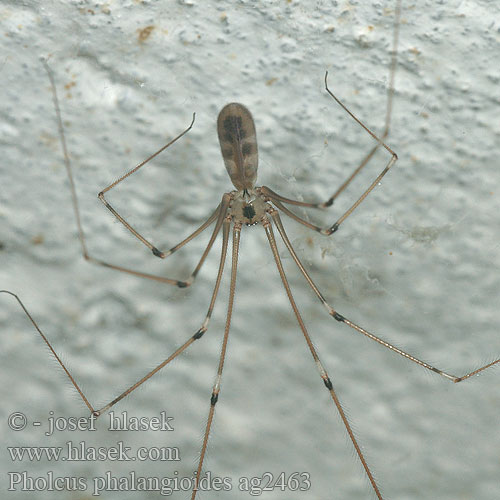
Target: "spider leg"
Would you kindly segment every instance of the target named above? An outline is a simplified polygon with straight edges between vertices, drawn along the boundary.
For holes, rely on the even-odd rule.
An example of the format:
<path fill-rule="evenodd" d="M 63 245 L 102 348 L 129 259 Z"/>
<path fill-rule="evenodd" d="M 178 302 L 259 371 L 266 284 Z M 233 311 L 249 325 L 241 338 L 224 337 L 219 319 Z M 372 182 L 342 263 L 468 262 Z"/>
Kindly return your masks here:
<path fill-rule="evenodd" d="M 355 437 L 346 415 L 333 387 L 332 383 L 326 371 L 321 362 L 300 314 L 295 302 L 284 271 L 270 221 L 266 217 L 263 223 L 283 285 L 295 315 L 316 365 L 325 386 L 329 392 L 345 427 L 351 441 L 373 489 L 378 499 L 383 500 L 379 489 L 358 443 Z"/>
<path fill-rule="evenodd" d="M 316 203 L 304 202 L 297 200 L 290 199 L 280 195 L 268 187 L 266 186 L 262 186 L 256 189 L 263 195 L 275 201 L 281 202 L 293 205 L 311 208 L 322 208 L 320 203 Z"/>
<path fill-rule="evenodd" d="M 188 242 L 193 239 L 217 218 L 217 221 L 209 241 L 197 265 L 187 280 L 184 281 L 155 275 L 145 273 L 109 263 L 89 257 L 90 260 L 100 265 L 136 276 L 141 277 L 184 288 L 190 286 L 194 281 L 197 275 L 210 251 L 223 223 L 226 212 L 230 202 L 230 195 L 227 193 L 223 195 L 221 203 L 209 219 L 193 233 L 180 243 L 171 249 L 167 255 L 169 255 Z"/>
<path fill-rule="evenodd" d="M 278 208 L 298 222 L 325 235 L 333 234 L 345 220 L 362 202 L 385 175 L 397 159 L 396 153 L 386 145 L 385 140 L 389 135 L 394 89 L 395 73 L 397 61 L 397 51 L 399 36 L 399 29 L 401 13 L 401 1 L 397 0 L 396 5 L 394 22 L 393 39 L 389 77 L 389 84 L 387 90 L 387 100 L 385 121 L 383 133 L 380 137 L 376 135 L 355 116 L 329 89 L 327 79 L 328 71 L 325 75 L 325 90 L 359 125 L 375 139 L 377 143 L 350 175 L 326 202 L 303 202 L 284 197 L 264 185 L 261 189 L 262 193 L 274 202 L 278 206 L 277 202 L 285 203 L 303 207 L 324 209 L 331 206 L 339 195 L 345 190 L 370 161 L 381 145 L 391 154 L 391 159 L 382 171 L 352 206 L 330 227 L 322 228 L 309 223 L 281 205 Z"/>
<path fill-rule="evenodd" d="M 70 380 L 72 384 L 75 388 L 91 413 L 94 413 L 95 411 L 83 392 L 57 353 L 52 346 L 48 339 L 42 331 L 19 297 L 11 291 L 5 290 L 0 290 L 0 293 L 5 293 L 10 295 L 16 299 L 20 306 L 51 352 Z"/>
<path fill-rule="evenodd" d="M 92 414 L 98 416 L 109 409 L 141 385 L 178 356 L 197 340 L 201 338 L 207 330 L 209 322 L 219 290 L 227 252 L 230 220 L 223 221 L 223 239 L 218 273 L 207 314 L 199 330 L 162 362 L 149 372 L 137 382 L 131 386 L 110 402 L 100 409 L 94 409 L 70 372 L 38 325 L 20 299 L 16 294 L 6 290 L 0 290 L 0 293 L 7 293 L 15 298 L 29 319 L 48 347 L 55 358 L 66 374 L 84 402 Z"/>
<path fill-rule="evenodd" d="M 272 190 L 267 186 L 262 186 L 260 189 L 263 195 L 273 199 L 273 201 L 278 201 L 284 203 L 308 208 L 321 209 L 327 208 L 333 205 L 335 200 L 348 186 L 361 171 L 369 162 L 381 145 L 377 143 L 365 157 L 360 164 L 340 186 L 330 198 L 325 202 L 305 202 L 288 198 L 281 195 Z M 381 137 L 382 140 L 386 138 L 388 134 L 388 127 Z"/>
<path fill-rule="evenodd" d="M 70 187 L 73 208 L 83 257 L 88 261 L 98 265 L 141 277 L 181 287 L 189 286 L 193 281 L 213 243 L 214 235 L 212 237 L 207 248 L 195 270 L 187 281 L 182 281 L 144 273 L 109 263 L 100 259 L 95 258 L 89 255 L 86 244 L 85 234 L 82 226 L 78 200 L 67 147 L 54 77 L 47 63 L 43 60 L 44 66 L 50 80 L 60 139 L 64 160 L 65 167 Z M 189 127 L 155 153 L 99 193 L 99 198 L 121 223 L 151 250 L 156 257 L 166 258 L 184 246 L 206 229 L 220 215 L 222 208 L 220 204 L 212 215 L 196 230 L 189 236 L 166 252 L 160 251 L 138 233 L 114 210 L 104 198 L 104 194 L 131 175 L 187 133 L 193 126 L 195 114 Z M 222 223 L 220 220 L 219 231 Z"/>
<path fill-rule="evenodd" d="M 128 223 L 107 201 L 104 196 L 105 193 L 109 191 L 121 182 L 134 173 L 151 160 L 162 152 L 188 132 L 194 124 L 195 114 L 193 114 L 193 118 L 191 123 L 186 129 L 156 152 L 143 161 L 131 170 L 122 176 L 114 182 L 102 190 L 98 195 L 98 197 L 113 215 L 135 236 L 145 245 L 151 250 L 154 255 L 161 258 L 164 258 L 170 254 L 162 252 L 149 242 Z"/>
<path fill-rule="evenodd" d="M 389 134 L 390 126 L 390 122 L 392 114 L 392 106 L 394 94 L 394 85 L 397 61 L 397 49 L 399 41 L 399 34 L 401 11 L 401 0 L 397 0 L 396 4 L 394 21 L 392 50 L 389 77 L 389 85 L 387 89 L 387 100 L 385 121 L 383 133 L 380 137 L 380 140 L 364 158 L 360 164 L 344 182 L 340 186 L 326 202 L 317 204 L 317 208 L 325 208 L 331 206 L 339 195 L 343 192 L 354 179 L 364 168 L 369 162 L 375 153 L 387 138 Z M 338 102 L 336 98 L 330 91 L 327 85 L 327 81 L 325 76 L 325 86 L 328 93 Z M 346 108 L 340 103 L 342 107 Z"/>
<path fill-rule="evenodd" d="M 136 276 L 176 286 L 183 288 L 189 286 L 193 283 L 195 277 L 202 265 L 213 244 L 216 234 L 219 232 L 221 225 L 215 226 L 212 236 L 198 264 L 193 272 L 186 281 L 182 281 L 175 279 L 146 273 L 110 263 L 93 257 L 89 255 L 84 256 L 88 261 L 101 266 Z M 220 204 L 213 214 L 197 230 L 169 251 L 167 256 L 180 248 L 197 236 L 217 218 L 220 218 L 222 212 Z"/>
<path fill-rule="evenodd" d="M 191 500 L 195 499 L 197 494 L 200 477 L 207 448 L 208 440 L 215 412 L 215 406 L 218 400 L 219 395 L 223 369 L 226 353 L 229 333 L 230 329 L 234 300 L 237 272 L 239 246 L 241 231 L 241 223 L 235 222 L 233 229 L 232 256 L 232 262 L 229 297 L 225 328 L 216 379 L 212 389 L 209 412 L 206 425 L 195 481 L 192 493 Z"/>
<path fill-rule="evenodd" d="M 358 119 L 329 89 L 327 81 L 328 71 L 325 75 L 325 88 L 328 94 L 366 131 L 378 142 L 365 157 L 357 168 L 353 172 L 340 186 L 330 198 L 326 202 L 319 204 L 319 208 L 325 208 L 331 206 L 335 200 L 364 168 L 369 162 L 381 145 L 391 154 L 395 162 L 398 156 L 384 143 L 389 134 L 392 111 L 392 106 L 394 94 L 394 87 L 397 59 L 397 49 L 399 41 L 399 33 L 401 13 L 401 0 L 397 0 L 395 10 L 393 29 L 393 38 L 391 56 L 391 61 L 389 69 L 389 84 L 387 89 L 386 112 L 383 134 L 379 138 Z M 361 197 L 358 201 L 337 223 L 339 224 L 357 207 L 366 195 Z M 385 171 L 380 178 L 387 172 Z"/>
<path fill-rule="evenodd" d="M 225 262 L 227 253 L 230 219 L 226 218 L 223 223 L 223 239 L 218 272 L 209 307 L 204 321 L 198 331 L 165 360 L 148 373 L 142 378 L 102 408 L 98 410 L 99 414 L 109 409 L 145 382 L 184 351 L 188 347 L 197 340 L 201 338 L 207 330 L 209 322 L 215 303 L 219 291 Z"/>
<path fill-rule="evenodd" d="M 394 352 L 423 367 L 440 375 L 447 379 L 457 383 L 469 378 L 500 362 L 500 358 L 462 376 L 455 376 L 436 368 L 429 364 L 398 348 L 354 323 L 342 315 L 329 305 L 307 272 L 296 254 L 286 233 L 280 217 L 278 211 L 275 210 L 270 213 L 287 248 L 297 266 L 316 295 L 331 316 L 338 321 L 347 325 L 356 331 L 362 334 Z"/>
<path fill-rule="evenodd" d="M 266 197 L 268 198 L 281 210 L 296 221 L 324 235 L 329 236 L 338 230 L 340 226 L 364 200 L 382 179 L 397 160 L 397 156 L 394 152 L 389 161 L 382 171 L 362 194 L 352 205 L 333 225 L 322 228 L 305 220 L 294 213 L 283 205 L 280 200 L 284 200 L 284 198 L 276 194 L 264 186 L 262 190 Z M 307 206 L 299 202 L 295 205 Z M 286 202 L 288 203 L 292 200 Z"/>

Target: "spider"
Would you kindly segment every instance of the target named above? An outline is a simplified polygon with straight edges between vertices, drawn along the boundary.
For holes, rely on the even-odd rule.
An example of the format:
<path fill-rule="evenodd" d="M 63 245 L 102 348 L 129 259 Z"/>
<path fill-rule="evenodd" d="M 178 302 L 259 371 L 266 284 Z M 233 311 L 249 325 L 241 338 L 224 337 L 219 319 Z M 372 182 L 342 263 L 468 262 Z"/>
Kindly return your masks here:
<path fill-rule="evenodd" d="M 379 138 L 374 134 L 346 109 L 329 89 L 325 74 L 325 87 L 328 94 L 340 104 L 377 142 L 372 151 L 344 184 L 324 203 L 307 203 L 283 197 L 266 186 L 256 187 L 257 167 L 257 145 L 255 127 L 251 114 L 242 104 L 230 103 L 221 110 L 218 120 L 218 131 L 222 154 L 228 173 L 236 190 L 224 194 L 219 205 L 209 218 L 191 235 L 167 251 L 159 249 L 140 234 L 109 204 L 105 197 L 106 193 L 188 132 L 194 124 L 194 117 L 190 126 L 156 153 L 99 193 L 99 198 L 118 220 L 157 257 L 166 258 L 182 247 L 215 222 L 215 226 L 208 244 L 191 276 L 183 281 L 137 272 L 93 258 L 88 254 L 79 218 L 71 172 L 68 168 L 74 204 L 83 252 L 86 259 L 100 265 L 184 288 L 192 284 L 212 247 L 218 234 L 222 231 L 222 248 L 217 276 L 208 311 L 200 329 L 170 356 L 142 379 L 102 408 L 97 409 L 92 406 L 69 372 L 67 374 L 92 413 L 99 416 L 152 376 L 197 340 L 201 339 L 207 330 L 219 289 L 229 244 L 229 230 L 233 227 L 231 281 L 227 317 L 217 376 L 210 398 L 210 408 L 196 478 L 201 476 L 208 438 L 220 390 L 235 291 L 240 236 L 243 226 L 261 225 L 264 229 L 286 293 L 325 387 L 328 391 L 343 421 L 353 445 L 378 498 L 382 498 L 380 492 L 337 397 L 331 379 L 320 361 L 297 307 L 281 263 L 273 228 L 277 230 L 291 256 L 311 288 L 332 318 L 425 368 L 433 371 L 454 382 L 460 382 L 498 362 L 497 360 L 460 377 L 448 374 L 412 356 L 377 337 L 338 312 L 323 296 L 305 269 L 292 246 L 281 221 L 280 212 L 326 237 L 334 234 L 395 163 L 397 156 L 385 143 L 388 132 L 388 121 L 384 132 Z M 390 158 L 382 171 L 353 205 L 331 225 L 323 228 L 310 223 L 297 215 L 286 206 L 290 205 L 319 209 L 328 208 L 380 147 L 384 147 L 390 153 Z M 68 159 L 56 96 L 54 94 L 65 158 Z M 57 355 L 43 333 L 39 330 L 55 356 Z M 197 486 L 195 482 L 192 498 L 196 496 Z M 25 312 L 29 314 L 19 300 Z"/>

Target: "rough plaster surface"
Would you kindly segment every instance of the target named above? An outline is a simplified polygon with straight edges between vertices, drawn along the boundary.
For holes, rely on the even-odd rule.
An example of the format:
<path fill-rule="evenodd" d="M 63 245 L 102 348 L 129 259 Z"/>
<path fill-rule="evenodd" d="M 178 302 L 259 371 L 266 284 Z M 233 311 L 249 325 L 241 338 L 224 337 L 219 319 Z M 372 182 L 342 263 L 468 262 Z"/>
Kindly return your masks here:
<path fill-rule="evenodd" d="M 18 293 L 95 405 L 104 404 L 162 360 L 199 328 L 207 307 L 217 268 L 219 242 L 192 288 L 181 290 L 88 265 L 80 255 L 48 80 L 39 59 L 46 56 L 55 75 L 90 254 L 121 265 L 175 277 L 187 276 L 204 248 L 205 234 L 166 262 L 160 262 L 115 222 L 95 196 L 101 189 L 185 128 L 196 110 L 197 118 L 191 133 L 109 196 L 120 212 L 161 248 L 168 248 L 199 225 L 230 187 L 214 132 L 217 113 L 226 102 L 241 101 L 255 116 L 260 152 L 259 180 L 287 196 L 325 200 L 374 143 L 323 91 L 324 71 L 329 70 L 331 87 L 371 128 L 382 130 L 394 2 L 320 1 L 221 2 L 183 1 L 1 2 L 2 36 L 1 43 L 0 286 Z M 416 355 L 458 375 L 499 357 L 499 158 L 500 10 L 494 1 L 448 1 L 404 2 L 390 144 L 401 157 L 395 168 L 333 238 L 326 239 L 286 219 L 285 224 L 298 253 L 327 299 L 349 318 Z M 308 492 L 265 492 L 265 498 L 330 500 L 375 498 L 321 382 L 283 292 L 262 228 L 244 228 L 234 317 L 221 394 L 205 467 L 215 476 L 232 478 L 233 491 L 201 494 L 199 498 L 249 498 L 237 489 L 238 478 L 293 472 L 310 472 L 312 487 Z M 304 318 L 386 499 L 492 500 L 500 489 L 499 369 L 455 386 L 341 326 L 327 316 L 281 245 L 285 267 Z M 7 429 L 6 416 L 16 410 L 45 423 L 50 411 L 59 416 L 86 415 L 86 409 L 12 298 L 0 294 L 1 347 L 1 444 L 63 446 L 69 440 L 95 446 L 178 446 L 182 462 L 12 462 L 2 446 L 2 498 L 89 499 L 92 493 L 92 478 L 108 472 L 124 477 L 132 470 L 143 476 L 189 476 L 196 466 L 222 337 L 228 280 L 227 271 L 209 333 L 169 367 L 115 408 L 142 417 L 164 411 L 174 418 L 174 433 L 143 432 L 109 433 L 105 416 L 94 433 L 71 432 L 45 437 L 38 427 L 15 433 Z M 6 471 L 26 471 L 31 476 L 85 477 L 88 487 L 84 492 L 6 492 Z M 388 155 L 381 153 L 355 186 L 326 214 L 299 212 L 311 220 L 330 224 L 383 167 Z M 104 492 L 101 499 L 160 498 L 158 493 Z M 188 498 L 190 494 L 176 491 L 172 498 Z"/>

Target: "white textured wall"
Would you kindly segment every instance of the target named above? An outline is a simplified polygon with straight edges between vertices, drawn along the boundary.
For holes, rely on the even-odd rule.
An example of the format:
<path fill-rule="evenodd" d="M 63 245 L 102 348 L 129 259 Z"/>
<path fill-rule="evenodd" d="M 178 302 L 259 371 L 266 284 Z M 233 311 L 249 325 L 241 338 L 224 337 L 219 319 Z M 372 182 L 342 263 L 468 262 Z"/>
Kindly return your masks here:
<path fill-rule="evenodd" d="M 189 1 L 48 1 L 1 2 L 1 40 L 0 285 L 19 294 L 96 406 L 107 402 L 170 353 L 198 329 L 206 311 L 217 267 L 218 243 L 193 289 L 179 290 L 91 266 L 80 255 L 48 81 L 39 58 L 47 56 L 56 79 L 90 254 L 122 265 L 177 277 L 185 276 L 201 254 L 206 235 L 166 262 L 158 261 L 111 218 L 95 194 L 187 126 L 194 110 L 198 118 L 190 134 L 109 197 L 119 210 L 161 248 L 169 248 L 198 225 L 217 204 L 223 191 L 231 189 L 220 155 L 214 127 L 218 111 L 229 100 L 247 104 L 255 117 L 260 151 L 260 180 L 286 196 L 325 200 L 374 143 L 323 91 L 323 76 L 329 70 L 331 87 L 368 126 L 382 130 L 394 2 L 326 1 L 215 2 Z M 500 10 L 492 1 L 404 2 L 391 143 L 401 158 L 394 169 L 333 238 L 326 239 L 286 219 L 286 227 L 299 254 L 328 300 L 354 321 L 444 369 L 460 374 L 500 356 L 499 276 Z M 258 476 L 265 472 L 310 472 L 312 487 L 308 493 L 266 493 L 266 498 L 361 499 L 374 497 L 319 377 L 285 298 L 261 228 L 243 230 L 238 291 L 226 367 L 205 469 L 220 477 Z M 387 500 L 492 500 L 500 489 L 499 369 L 455 386 L 350 331 L 327 316 L 283 249 L 287 273 L 312 336 Z M 130 469 L 149 476 L 188 476 L 197 462 L 223 332 L 228 272 L 209 332 L 174 364 L 115 408 L 139 415 L 154 415 L 163 410 L 175 418 L 175 433 L 108 433 L 104 419 L 97 434 L 71 433 L 45 438 L 39 428 L 7 433 L 6 415 L 21 410 L 32 420 L 45 420 L 51 410 L 57 415 L 86 415 L 86 410 L 12 298 L 0 294 L 1 348 L 1 434 L 8 445 L 63 445 L 67 440 L 109 446 L 121 439 L 129 446 L 180 446 L 181 464 L 146 462 L 12 463 L 2 448 L 3 471 L 28 471 L 31 476 L 79 476 L 89 478 L 88 492 L 36 494 L 36 498 L 85 499 L 91 496 L 91 478 L 109 471 L 125 477 Z M 382 153 L 355 187 L 328 215 L 300 212 L 312 220 L 332 222 L 387 161 Z M 158 493 L 104 493 L 101 498 L 159 498 Z M 249 498 L 235 489 L 230 493 L 204 494 L 200 498 Z M 141 44 L 138 33 L 149 25 L 155 28 Z M 34 493 L 10 493 L 6 498 L 33 499 Z"/>

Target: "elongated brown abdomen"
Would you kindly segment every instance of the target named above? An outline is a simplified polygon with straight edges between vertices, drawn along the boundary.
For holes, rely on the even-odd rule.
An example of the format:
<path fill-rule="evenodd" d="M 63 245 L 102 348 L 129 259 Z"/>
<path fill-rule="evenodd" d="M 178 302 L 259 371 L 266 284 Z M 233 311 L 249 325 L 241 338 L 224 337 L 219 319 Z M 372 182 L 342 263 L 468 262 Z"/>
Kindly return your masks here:
<path fill-rule="evenodd" d="M 229 103 L 220 112 L 218 117 L 217 126 L 220 145 L 222 154 L 226 168 L 233 184 L 240 191 L 254 188 L 257 177 L 258 159 L 258 152 L 255 127 L 252 115 L 246 107 L 238 103 Z"/>

